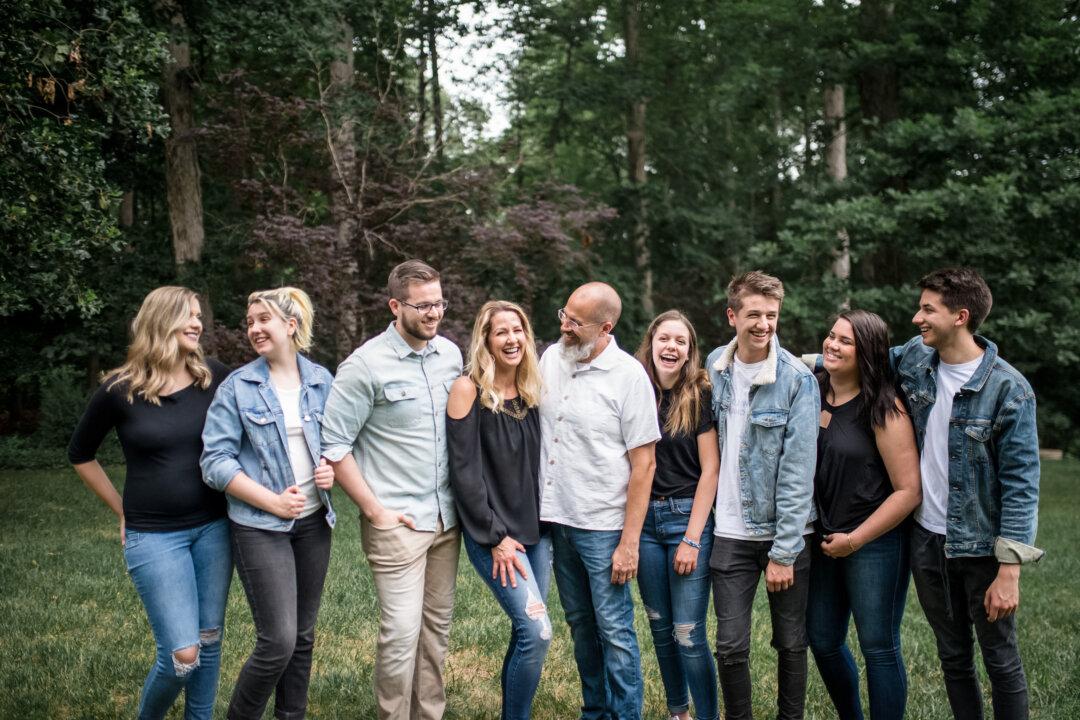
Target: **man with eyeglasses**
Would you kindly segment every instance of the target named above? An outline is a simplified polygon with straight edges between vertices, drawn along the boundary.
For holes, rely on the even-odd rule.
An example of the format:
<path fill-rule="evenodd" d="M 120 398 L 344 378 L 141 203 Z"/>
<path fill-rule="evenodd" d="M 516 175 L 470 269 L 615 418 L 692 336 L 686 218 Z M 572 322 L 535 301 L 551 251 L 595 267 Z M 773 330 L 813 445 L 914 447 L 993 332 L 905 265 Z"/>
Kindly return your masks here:
<path fill-rule="evenodd" d="M 443 297 L 438 272 L 419 260 L 410 260 L 395 266 L 388 279 L 389 307 L 395 319 L 386 330 L 357 349 L 339 367 L 326 405 L 322 429 L 323 455 L 333 462 L 339 485 L 361 509 L 361 544 L 371 567 L 381 611 L 374 676 L 378 719 L 442 718 L 446 703 L 443 668 L 448 642 L 459 553 L 460 533 L 449 482 L 445 418 L 449 388 L 463 370 L 460 349 L 436 333 L 448 304 Z"/>
<path fill-rule="evenodd" d="M 641 717 L 643 686 L 629 581 L 637 575 L 639 536 L 646 513 L 655 465 L 655 444 L 660 436 L 654 392 L 642 365 L 618 346 L 611 332 L 621 314 L 621 300 L 613 287 L 594 281 L 578 288 L 558 312 L 562 339 L 544 353 L 539 364 L 544 385 L 541 407 L 541 520 L 552 524 L 555 577 L 572 636 L 583 696 L 582 718 L 637 720 Z"/>

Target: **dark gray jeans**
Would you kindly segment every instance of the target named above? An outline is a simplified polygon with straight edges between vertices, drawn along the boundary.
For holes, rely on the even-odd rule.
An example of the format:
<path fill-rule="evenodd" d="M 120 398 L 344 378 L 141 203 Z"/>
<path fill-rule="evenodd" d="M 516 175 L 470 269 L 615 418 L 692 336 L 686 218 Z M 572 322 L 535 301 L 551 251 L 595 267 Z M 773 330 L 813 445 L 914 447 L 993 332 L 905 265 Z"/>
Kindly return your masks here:
<path fill-rule="evenodd" d="M 255 648 L 241 670 L 234 689 L 227 716 L 231 720 L 260 719 L 271 694 L 275 693 L 275 717 L 281 720 L 303 719 L 306 711 L 315 626 L 330 557 L 331 531 L 325 519 L 325 509 L 311 515 L 296 521 L 289 532 L 263 530 L 232 523 L 233 555 L 237 571 L 250 605 L 256 630 Z"/>
<path fill-rule="evenodd" d="M 752 718 L 750 664 L 751 609 L 760 578 L 769 561 L 768 555 L 772 541 L 739 540 L 715 537 L 710 561 L 714 606 L 717 618 L 717 663 L 726 719 L 742 720 Z M 798 720 L 804 715 L 807 675 L 807 638 L 805 628 L 809 584 L 810 550 L 806 546 L 794 563 L 794 585 L 786 591 L 768 593 L 772 627 L 772 645 L 778 653 L 778 720 Z"/>
<path fill-rule="evenodd" d="M 974 662 L 973 626 L 977 636 L 991 685 L 994 715 L 997 720 L 1028 719 L 1028 689 L 1017 645 L 1015 614 L 992 623 L 987 620 L 984 604 L 986 590 L 996 577 L 1000 565 L 994 557 L 946 558 L 944 550 L 945 536 L 932 533 L 915 523 L 911 538 L 911 561 L 913 577 L 920 603 L 935 635 L 948 697 L 954 717 L 958 720 L 979 720 L 983 718 L 982 700 Z"/>

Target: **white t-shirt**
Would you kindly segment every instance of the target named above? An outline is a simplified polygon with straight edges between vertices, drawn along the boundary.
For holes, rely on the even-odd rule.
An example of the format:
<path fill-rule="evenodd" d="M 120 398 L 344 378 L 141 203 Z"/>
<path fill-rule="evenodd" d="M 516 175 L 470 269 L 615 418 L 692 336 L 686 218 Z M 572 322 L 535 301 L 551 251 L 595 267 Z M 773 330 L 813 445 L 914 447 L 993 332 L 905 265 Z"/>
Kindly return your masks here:
<path fill-rule="evenodd" d="M 622 530 L 624 523 L 627 491 L 631 468 L 628 454 L 630 450 L 661 439 L 655 394 L 643 367 L 635 358 L 620 349 L 612 336 L 607 346 L 589 365 L 565 360 L 558 345 L 550 346 L 539 361 L 543 387 L 540 412 L 542 442 L 540 464 L 541 519 L 587 530 Z"/>
<path fill-rule="evenodd" d="M 764 360 L 754 363 L 744 363 L 735 357 L 733 363 L 731 404 L 726 415 L 725 440 L 722 450 L 715 514 L 714 534 L 721 537 L 767 541 L 773 539 L 773 535 L 751 535 L 745 525 L 738 473 L 739 469 L 739 453 L 743 432 L 748 422 L 749 408 L 749 395 L 753 380 L 764 365 Z"/>
<path fill-rule="evenodd" d="M 282 408 L 288 441 L 288 453 L 295 481 L 305 495 L 305 505 L 299 517 L 307 517 L 323 506 L 313 479 L 314 463 L 303 432 L 303 426 L 300 414 L 300 397 L 301 387 L 285 389 L 272 385 Z"/>
<path fill-rule="evenodd" d="M 939 361 L 936 377 L 936 397 L 926 425 L 920 462 L 922 493 L 922 503 L 916 511 L 915 518 L 919 525 L 930 532 L 945 535 L 949 488 L 949 421 L 951 417 L 954 397 L 959 390 L 972 376 L 983 359 L 979 357 L 966 363 L 952 365 Z"/>

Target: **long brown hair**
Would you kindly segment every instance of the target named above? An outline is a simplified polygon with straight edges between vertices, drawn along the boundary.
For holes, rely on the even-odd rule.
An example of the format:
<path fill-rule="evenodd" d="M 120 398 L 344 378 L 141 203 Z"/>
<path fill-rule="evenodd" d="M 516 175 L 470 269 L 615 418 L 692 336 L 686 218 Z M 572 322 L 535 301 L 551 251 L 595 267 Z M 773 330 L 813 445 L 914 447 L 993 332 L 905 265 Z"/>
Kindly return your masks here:
<path fill-rule="evenodd" d="M 680 311 L 672 309 L 658 315 L 650 324 L 635 355 L 644 367 L 653 387 L 658 406 L 662 396 L 662 390 L 652 355 L 652 342 L 659 326 L 669 320 L 678 321 L 688 329 L 689 342 L 687 360 L 682 367 L 671 390 L 672 397 L 668 414 L 663 427 L 671 435 L 692 433 L 698 428 L 701 416 L 701 398 L 711 387 L 707 372 L 702 368 L 696 332 L 688 318 Z"/>
<path fill-rule="evenodd" d="M 853 309 L 839 313 L 835 318 L 848 320 L 852 328 L 855 344 L 856 365 L 859 375 L 859 389 L 858 412 L 859 420 L 873 427 L 884 428 L 889 417 L 901 413 L 896 404 L 896 396 L 893 373 L 889 362 L 890 336 L 888 326 L 881 317 L 872 312 L 860 309 Z M 820 371 L 818 378 L 823 397 L 827 397 L 831 387 L 830 378 L 828 371 Z"/>
<path fill-rule="evenodd" d="M 525 312 L 519 305 L 507 301 L 493 300 L 484 304 L 477 314 L 472 331 L 466 374 L 479 389 L 480 402 L 486 408 L 496 413 L 502 410 L 503 399 L 494 386 L 495 374 L 495 361 L 488 349 L 487 342 L 494 316 L 501 312 L 514 312 L 520 320 L 526 337 L 522 349 L 522 359 L 517 369 L 515 380 L 519 396 L 528 407 L 538 407 L 540 400 L 541 382 L 534 336 L 530 322 Z"/>
<path fill-rule="evenodd" d="M 160 405 L 160 392 L 168 385 L 170 373 L 178 360 L 182 359 L 198 387 L 205 389 L 211 385 L 212 374 L 205 360 L 201 346 L 182 357 L 177 334 L 190 321 L 191 301 L 199 296 L 187 287 L 164 286 L 151 291 L 145 298 L 131 326 L 132 338 L 125 363 L 105 374 L 109 390 L 125 382 L 127 401 L 132 404 L 136 395 L 155 405 Z"/>

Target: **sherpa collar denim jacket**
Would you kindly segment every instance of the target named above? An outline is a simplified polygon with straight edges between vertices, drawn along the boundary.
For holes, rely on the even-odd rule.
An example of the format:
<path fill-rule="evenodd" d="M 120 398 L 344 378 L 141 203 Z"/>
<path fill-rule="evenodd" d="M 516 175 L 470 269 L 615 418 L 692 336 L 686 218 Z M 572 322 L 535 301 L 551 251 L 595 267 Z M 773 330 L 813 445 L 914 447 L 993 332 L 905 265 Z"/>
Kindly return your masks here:
<path fill-rule="evenodd" d="M 261 357 L 233 372 L 222 382 L 208 411 L 202 437 L 204 448 L 200 459 L 204 482 L 221 492 L 240 471 L 277 494 L 295 483 L 288 453 L 288 443 L 283 411 L 269 379 L 269 367 L 265 359 Z M 332 377 L 328 370 L 298 354 L 297 361 L 301 382 L 300 411 L 305 439 L 314 463 L 318 464 L 321 454 L 321 428 L 324 406 L 330 390 Z M 238 524 L 273 531 L 289 531 L 295 520 L 285 520 L 227 494 L 229 518 Z M 329 491 L 319 489 L 319 494 L 327 510 L 326 520 L 332 528 L 336 520 Z"/>
<path fill-rule="evenodd" d="M 808 523 L 814 520 L 813 493 L 820 398 L 817 381 L 800 359 L 780 347 L 778 338 L 774 336 L 764 365 L 751 384 L 749 418 L 740 445 L 738 474 L 743 507 L 743 519 L 750 534 L 775 535 L 768 557 L 781 565 L 792 565 L 805 545 L 803 534 Z M 724 449 L 727 413 L 732 404 L 734 357 L 738 339 L 733 339 L 727 346 L 714 349 L 706 363 L 713 389 L 712 397 L 721 453 Z"/>
<path fill-rule="evenodd" d="M 1000 561 L 1015 563 L 1039 560 L 1044 553 L 1033 546 L 1036 534 L 1040 473 L 1034 392 L 1024 377 L 998 355 L 996 344 L 976 334 L 975 341 L 985 352 L 974 374 L 955 396 L 949 426 L 949 490 L 946 514 L 946 557 L 996 556 Z M 936 373 L 940 355 L 916 337 L 892 351 L 899 389 L 913 421 L 918 449 L 922 452 L 927 422 L 936 399 Z"/>

